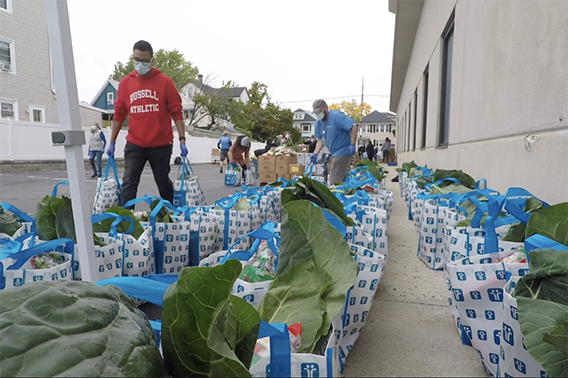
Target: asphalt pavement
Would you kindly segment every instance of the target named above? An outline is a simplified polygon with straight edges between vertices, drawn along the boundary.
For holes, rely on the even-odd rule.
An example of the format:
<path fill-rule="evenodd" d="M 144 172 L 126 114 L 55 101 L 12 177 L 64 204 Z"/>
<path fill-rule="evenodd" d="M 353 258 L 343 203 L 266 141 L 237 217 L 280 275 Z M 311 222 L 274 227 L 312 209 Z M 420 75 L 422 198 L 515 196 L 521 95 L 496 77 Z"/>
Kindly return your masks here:
<path fill-rule="evenodd" d="M 418 234 L 412 222 L 408 220 L 406 204 L 400 195 L 398 183 L 392 183 L 390 179 L 396 175 L 393 167 L 388 167 L 391 172 L 387 181 L 387 189 L 394 192 L 395 200 L 392 214 L 388 226 L 389 255 L 385 272 L 379 287 L 365 327 L 347 359 L 343 377 L 393 377 L 397 376 L 448 377 L 464 376 L 471 377 L 487 377 L 473 348 L 462 345 L 452 319 L 446 297 L 447 289 L 441 271 L 431 271 L 416 256 Z M 44 196 L 49 195 L 57 182 L 67 179 L 67 171 L 32 171 L 0 174 L 0 202 L 7 202 L 28 213 L 35 212 L 37 204 Z M 235 188 L 225 186 L 218 166 L 204 164 L 193 167 L 209 204 L 234 192 Z M 150 169 L 148 166 L 142 174 L 138 195 L 159 195 Z M 93 203 L 96 187 L 96 179 L 90 179 L 90 171 L 86 175 L 89 203 Z M 178 166 L 172 166 L 171 178 L 175 181 Z M 69 189 L 62 185 L 59 194 L 69 195 Z M 122 177 L 122 168 L 118 172 Z"/>

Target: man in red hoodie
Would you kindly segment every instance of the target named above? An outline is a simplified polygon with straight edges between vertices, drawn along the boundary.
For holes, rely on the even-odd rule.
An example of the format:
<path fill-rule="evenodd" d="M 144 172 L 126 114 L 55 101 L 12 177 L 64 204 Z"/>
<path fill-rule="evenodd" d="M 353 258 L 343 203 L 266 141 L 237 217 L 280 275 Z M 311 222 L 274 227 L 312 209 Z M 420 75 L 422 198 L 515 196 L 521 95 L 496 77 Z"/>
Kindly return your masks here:
<path fill-rule="evenodd" d="M 153 67 L 153 48 L 148 42 L 141 40 L 134 44 L 133 55 L 135 70 L 119 82 L 115 104 L 112 131 L 109 147 L 106 154 L 114 157 L 115 142 L 125 119 L 128 115 L 128 133 L 126 137 L 127 142 L 124 150 L 125 166 L 122 188 L 122 200 L 123 204 L 132 199 L 136 198 L 141 175 L 146 162 L 149 161 L 160 195 L 164 199 L 173 202 L 173 184 L 169 177 L 170 169 L 170 162 L 173 146 L 173 134 L 171 123 L 172 118 L 179 133 L 181 156 L 187 156 L 185 131 L 182 119 L 182 106 L 180 96 L 172 80 Z"/>

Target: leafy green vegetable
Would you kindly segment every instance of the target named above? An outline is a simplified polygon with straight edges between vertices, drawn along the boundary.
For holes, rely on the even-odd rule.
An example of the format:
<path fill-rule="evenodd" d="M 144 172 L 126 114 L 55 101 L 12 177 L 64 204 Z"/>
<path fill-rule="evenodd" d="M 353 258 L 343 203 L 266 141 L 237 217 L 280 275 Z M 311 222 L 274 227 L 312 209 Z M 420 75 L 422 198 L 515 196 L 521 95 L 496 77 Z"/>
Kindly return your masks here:
<path fill-rule="evenodd" d="M 0 340 L 0 376 L 5 377 L 27 376 L 40 377 L 68 376 L 75 377 L 163 377 L 160 354 L 155 342 L 155 335 L 145 314 L 136 308 L 135 302 L 114 286 L 100 287 L 89 282 L 67 281 L 40 281 L 13 289 L 0 291 Z"/>
<path fill-rule="evenodd" d="M 261 319 L 266 322 L 292 324 L 298 322 L 302 323 L 302 337 L 299 353 L 311 353 L 320 335 L 319 334 L 327 309 L 324 299 L 326 291 L 332 283 L 332 279 L 323 269 L 316 266 L 312 260 L 306 260 L 297 264 L 274 280 L 270 285 L 269 289 L 258 306 Z"/>
<path fill-rule="evenodd" d="M 300 177 L 292 187 L 286 188 L 281 192 L 282 202 L 283 206 L 292 201 L 301 200 L 306 200 L 310 201 L 341 219 L 345 225 L 350 226 L 354 224 L 352 219 L 345 215 L 343 205 L 327 187 L 316 180 L 305 177 Z"/>
<path fill-rule="evenodd" d="M 568 202 L 564 202 L 543 209 L 531 215 L 527 224 L 525 234 L 525 239 L 535 234 L 539 234 L 547 237 L 557 242 L 568 246 Z"/>
<path fill-rule="evenodd" d="M 528 351 L 537 362 L 542 365 L 549 376 L 568 376 L 568 355 L 566 351 L 568 312 L 568 252 L 559 250 L 534 250 L 529 252 L 529 272 L 519 279 L 515 288 L 515 295 L 517 299 L 518 317 L 521 330 L 524 336 L 524 343 Z"/>
<path fill-rule="evenodd" d="M 102 247 L 107 246 L 101 240 L 94 232 L 93 234 L 94 244 L 97 246 Z"/>
<path fill-rule="evenodd" d="M 432 182 L 436 182 L 442 179 L 447 178 L 454 178 L 458 180 L 460 184 L 466 187 L 466 188 L 473 189 L 475 184 L 475 180 L 469 175 L 460 170 L 444 170 L 438 169 L 433 173 Z M 440 183 L 439 187 L 444 187 L 448 185 L 451 181 Z"/>
<path fill-rule="evenodd" d="M 231 289 L 243 268 L 238 260 L 231 259 L 221 265 L 213 267 L 190 267 L 182 269 L 176 282 L 168 287 L 163 299 L 162 326 L 161 340 L 165 359 L 170 366 L 173 377 L 186 376 L 211 377 L 241 377 L 250 376 L 249 369 L 259 328 L 260 319 L 256 310 L 249 304 L 231 294 Z"/>
<path fill-rule="evenodd" d="M 463 185 L 455 183 L 452 183 L 446 186 L 440 186 L 433 184 L 432 185 L 432 186 L 427 189 L 430 194 L 440 194 L 455 193 L 459 194 L 468 192 L 473 190 Z"/>
<path fill-rule="evenodd" d="M 332 281 L 322 297 L 326 305 L 325 317 L 321 327 L 317 332 L 315 340 L 327 333 L 332 319 L 342 308 L 347 290 L 353 285 L 358 271 L 358 266 L 353 259 L 348 245 L 337 230 L 326 221 L 321 209 L 313 206 L 310 202 L 302 200 L 287 203 L 283 208 L 280 253 L 276 274 L 277 279 L 302 262 L 311 260 L 315 266 L 322 269 L 331 277 Z M 287 317 L 287 308 L 281 307 L 277 315 L 280 319 Z M 314 344 L 303 343 L 302 350 L 313 351 Z M 313 302 L 312 306 L 317 307 L 317 303 Z"/>
<path fill-rule="evenodd" d="M 420 189 L 424 189 L 426 185 L 431 184 L 432 184 L 431 177 L 430 175 L 429 178 L 423 177 L 425 176 L 421 176 L 416 179 L 416 181 L 417 187 Z"/>
<path fill-rule="evenodd" d="M 48 241 L 60 238 L 68 238 L 76 240 L 73 215 L 72 210 L 71 199 L 65 196 L 60 198 L 47 195 L 37 206 L 35 215 L 37 235 L 41 240 Z"/>
<path fill-rule="evenodd" d="M 134 228 L 131 234 L 136 240 L 143 234 L 144 230 L 139 221 L 135 218 L 133 213 L 129 210 L 123 208 L 119 206 L 113 206 L 106 210 L 106 212 L 111 213 L 117 214 L 117 215 L 130 218 L 134 224 Z M 110 232 L 112 223 L 114 222 L 114 219 L 108 219 L 103 221 L 93 224 L 93 231 L 95 232 L 106 233 Z M 121 221 L 116 228 L 117 232 L 124 233 L 130 229 L 130 223 L 126 221 Z"/>
<path fill-rule="evenodd" d="M 234 210 L 241 211 L 248 211 L 250 208 L 250 206 L 246 198 L 238 198 L 233 208 Z"/>
<path fill-rule="evenodd" d="M 173 223 L 173 221 L 171 217 L 170 212 L 166 206 L 164 205 L 159 211 L 157 215 L 156 216 L 156 222 L 165 223 Z M 156 200 L 152 201 L 150 205 L 151 212 L 158 204 L 159 204 L 160 200 L 156 199 Z"/>
<path fill-rule="evenodd" d="M 5 212 L 3 208 L 0 205 L 0 232 L 8 235 L 13 236 L 16 231 L 20 228 L 20 224 L 15 216 L 9 213 Z"/>
<path fill-rule="evenodd" d="M 507 232 L 503 237 L 503 241 L 518 242 L 524 242 L 526 229 L 526 223 L 522 222 L 519 222 L 512 224 Z M 540 211 L 544 208 L 543 203 L 539 200 L 533 197 L 529 197 L 526 201 L 524 207 L 524 212 L 528 213 L 532 213 Z"/>

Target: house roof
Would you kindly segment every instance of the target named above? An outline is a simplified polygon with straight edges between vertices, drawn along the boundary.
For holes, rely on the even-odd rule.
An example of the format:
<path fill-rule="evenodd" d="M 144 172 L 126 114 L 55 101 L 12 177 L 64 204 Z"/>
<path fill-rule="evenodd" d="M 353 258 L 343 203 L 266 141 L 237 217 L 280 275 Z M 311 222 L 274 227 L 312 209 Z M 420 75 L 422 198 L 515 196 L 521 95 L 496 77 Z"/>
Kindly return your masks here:
<path fill-rule="evenodd" d="M 230 88 L 229 96 L 232 97 L 240 97 L 243 92 L 248 90 L 247 89 L 246 87 L 233 87 L 235 88 Z"/>
<path fill-rule="evenodd" d="M 103 85 L 93 99 L 90 104 L 90 105 L 94 105 L 94 104 L 102 94 L 106 88 L 108 84 L 110 84 L 115 88 L 113 89 L 118 90 L 118 88 L 119 82 L 115 80 L 111 79 L 107 79 Z"/>
<path fill-rule="evenodd" d="M 308 111 L 306 111 L 302 109 L 298 109 L 292 113 L 305 113 L 304 119 L 300 120 L 294 120 L 294 123 L 300 123 L 304 121 L 311 122 L 315 122 L 316 120 L 312 115 L 312 113 Z"/>
<path fill-rule="evenodd" d="M 396 115 L 392 113 L 381 113 L 377 111 L 373 111 L 362 119 L 362 123 L 367 124 L 391 124 L 395 122 L 392 117 Z"/>
<path fill-rule="evenodd" d="M 108 114 L 112 114 L 114 112 L 110 112 L 107 110 L 105 110 L 92 106 L 88 103 L 84 101 L 79 102 L 79 106 L 92 110 L 102 113 Z"/>

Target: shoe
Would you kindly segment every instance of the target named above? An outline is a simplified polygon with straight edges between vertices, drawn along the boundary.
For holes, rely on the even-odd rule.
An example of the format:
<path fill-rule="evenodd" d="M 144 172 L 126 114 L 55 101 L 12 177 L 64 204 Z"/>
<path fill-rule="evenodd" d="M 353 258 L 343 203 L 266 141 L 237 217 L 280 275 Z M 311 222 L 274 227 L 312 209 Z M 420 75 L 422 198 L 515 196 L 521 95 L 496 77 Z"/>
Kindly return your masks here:
<path fill-rule="evenodd" d="M 220 169 L 220 173 L 223 173 L 223 169 L 221 167 Z"/>
<path fill-rule="evenodd" d="M 95 178 L 99 176 L 97 174 L 93 174 L 91 177 L 91 178 Z"/>

